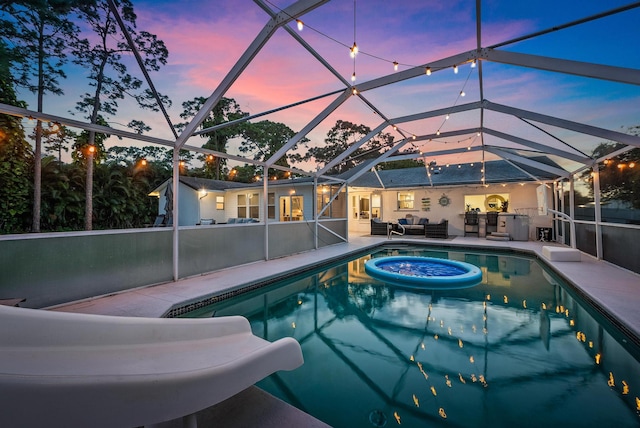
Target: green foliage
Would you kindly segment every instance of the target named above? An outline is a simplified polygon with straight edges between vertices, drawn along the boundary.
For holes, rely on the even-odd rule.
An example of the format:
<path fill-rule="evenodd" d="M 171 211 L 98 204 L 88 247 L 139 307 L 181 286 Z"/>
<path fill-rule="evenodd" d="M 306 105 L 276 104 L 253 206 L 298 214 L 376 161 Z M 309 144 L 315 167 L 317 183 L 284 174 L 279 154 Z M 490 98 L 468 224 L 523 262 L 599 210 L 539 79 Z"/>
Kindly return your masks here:
<path fill-rule="evenodd" d="M 30 224 L 32 177 L 33 153 L 30 146 L 26 143 L 23 130 L 19 120 L 13 117 L 0 114 L 0 233 L 15 233 L 27 231 Z"/>
<path fill-rule="evenodd" d="M 226 98 L 222 98 L 208 114 L 201 123 L 199 127 L 201 130 L 245 117 L 247 113 L 241 111 L 240 107 L 234 99 Z M 206 143 L 202 147 L 222 153 L 227 153 L 227 145 L 230 140 L 241 135 L 243 131 L 245 124 L 239 124 L 231 126 L 223 127 L 201 135 L 200 136 L 207 139 Z M 200 160 L 205 161 L 204 167 L 198 171 L 194 171 L 194 175 L 200 176 L 204 178 L 221 179 L 226 166 L 226 159 L 215 156 L 213 159 L 207 160 L 206 156 L 201 156 Z M 182 103 L 183 111 L 180 115 L 181 118 L 190 120 L 200 111 L 206 101 L 205 97 L 196 97 L 193 99 Z M 181 123 L 175 127 L 182 130 L 188 123 Z"/>
<path fill-rule="evenodd" d="M 330 162 L 349 149 L 352 144 L 358 142 L 371 132 L 370 128 L 364 125 L 359 125 L 346 121 L 338 120 L 333 128 L 329 131 L 325 140 L 325 145 L 318 147 L 310 147 L 306 155 L 299 157 L 298 161 L 308 161 L 313 160 L 322 167 Z M 385 147 L 389 147 L 393 145 L 394 139 L 392 135 L 385 133 L 380 133 L 364 143 L 340 164 L 334 166 L 327 171 L 328 174 L 338 174 L 346 171 L 368 160 L 374 159 L 380 156 L 384 151 Z"/>
<path fill-rule="evenodd" d="M 19 118 L 0 114 L 0 233 L 14 233 L 27 231 L 30 223 L 29 219 L 31 210 L 30 199 L 33 171 L 33 151 L 25 139 L 24 131 Z M 17 100 L 12 79 L 9 72 L 9 65 L 7 61 L 2 61 L 5 51 L 4 44 L 0 39 L 0 103 L 4 103 L 24 107 L 24 103 Z"/>
<path fill-rule="evenodd" d="M 91 41 L 84 39 L 73 46 L 74 62 L 85 67 L 89 64 L 89 73 L 90 85 L 95 88 L 93 93 L 85 93 L 77 104 L 75 109 L 86 114 L 92 123 L 96 123 L 99 114 L 106 116 L 114 115 L 118 108 L 118 101 L 124 99 L 125 95 L 131 96 L 140 107 L 157 111 L 159 107 L 150 89 L 142 89 L 143 82 L 129 73 L 123 61 L 123 55 L 130 53 L 131 49 L 117 23 L 107 1 L 97 0 L 81 8 L 82 20 L 86 22 L 94 33 Z M 168 52 L 164 43 L 151 33 L 136 30 L 136 17 L 132 3 L 128 0 L 121 0 L 115 3 L 119 9 L 119 13 L 147 70 L 156 71 L 167 62 Z M 138 132 L 150 129 L 140 121 L 133 121 L 129 124 Z M 165 104 L 170 105 L 170 100 L 165 96 L 159 95 Z"/>
<path fill-rule="evenodd" d="M 243 140 L 239 149 L 242 153 L 251 154 L 254 160 L 265 161 L 269 159 L 287 143 L 296 133 L 283 123 L 279 123 L 266 120 L 255 123 L 246 123 L 242 133 Z M 274 170 L 266 174 L 270 177 L 275 177 L 279 179 L 288 177 L 289 173 L 279 170 Z M 289 155 L 285 155 L 277 160 L 274 164 L 285 167 L 289 167 Z M 261 168 L 254 168 L 255 172 L 254 174 L 265 175 Z M 290 150 L 295 150 L 298 145 L 294 145 Z M 309 140 L 305 138 L 301 143 L 305 143 Z"/>
<path fill-rule="evenodd" d="M 76 164 L 66 164 L 58 162 L 53 156 L 46 156 L 42 161 L 42 230 L 49 231 L 61 231 L 82 230 L 84 223 L 84 207 L 85 169 Z"/>
<path fill-rule="evenodd" d="M 635 148 L 613 157 L 600 164 L 599 172 L 600 186 L 600 196 L 603 203 L 615 201 L 625 203 L 631 208 L 636 209 L 640 209 L 640 148 Z M 602 143 L 594 149 L 592 157 L 597 158 L 601 158 L 624 147 L 624 144 L 616 143 Z M 593 180 L 590 171 L 585 171 L 582 175 L 583 179 L 591 183 Z M 629 132 L 637 135 L 640 128 L 637 126 L 630 129 Z M 589 194 L 593 197 L 593 185 L 591 185 Z"/>

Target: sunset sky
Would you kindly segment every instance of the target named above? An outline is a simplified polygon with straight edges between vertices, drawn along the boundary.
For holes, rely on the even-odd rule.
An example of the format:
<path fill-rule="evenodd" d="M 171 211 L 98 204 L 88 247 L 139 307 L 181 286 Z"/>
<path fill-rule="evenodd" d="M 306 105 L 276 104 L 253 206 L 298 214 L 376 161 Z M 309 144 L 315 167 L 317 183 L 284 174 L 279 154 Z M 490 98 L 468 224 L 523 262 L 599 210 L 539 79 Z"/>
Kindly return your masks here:
<path fill-rule="evenodd" d="M 333 0 L 301 17 L 306 26 L 299 34 L 348 81 L 355 69 L 348 47 L 356 41 L 360 51 L 355 61 L 356 85 L 394 72 L 392 62 L 398 61 L 400 71 L 476 48 L 476 2 L 472 0 L 441 1 Z M 180 122 L 181 103 L 196 96 L 209 96 L 267 22 L 269 16 L 251 0 L 168 1 L 160 0 L 133 1 L 140 29 L 155 33 L 169 49 L 168 65 L 151 75 L 156 88 L 174 101 L 169 113 L 174 124 Z M 483 65 L 484 98 L 490 101 L 614 130 L 622 130 L 640 123 L 640 87 L 499 64 L 485 61 Z M 344 88 L 342 84 L 284 30 L 279 29 L 225 96 L 237 100 L 243 110 L 254 114 Z M 631 68 L 640 69 L 640 7 L 626 12 L 503 47 L 504 50 Z M 482 0 L 482 47 L 488 46 L 587 17 L 625 5 L 630 1 L 567 0 L 518 2 L 511 0 Z M 457 74 L 448 69 L 363 93 L 388 119 L 480 100 L 478 71 L 467 64 L 460 67 Z M 340 119 L 376 127 L 382 119 L 356 97 L 352 97 L 310 134 L 311 144 L 321 144 L 328 130 Z M 401 125 L 406 133 L 419 135 L 480 126 L 479 111 L 473 111 Z M 63 97 L 48 96 L 45 100 L 45 112 L 66 116 L 82 93 L 89 90 L 83 69 L 70 69 Z M 284 123 L 297 132 L 334 99 L 336 95 L 261 118 Z M 518 119 L 495 113 L 486 113 L 484 126 L 557 145 L 552 138 Z M 130 103 L 122 102 L 118 117 L 111 118 L 114 127 L 140 116 L 153 127 L 150 135 L 172 138 L 162 115 L 138 112 Z M 480 144 L 480 140 L 471 135 L 422 143 L 419 148 L 424 151 Z M 600 141 L 583 135 L 546 127 L 555 136 L 588 152 Z M 287 7 L 292 1 L 271 0 L 264 2 L 274 10 Z M 194 136 L 187 144 L 199 146 L 205 141 Z M 455 162 L 469 159 L 457 155 L 445 161 Z M 132 62 L 130 71 L 142 78 Z M 25 99 L 34 107 L 28 94 L 23 94 Z M 131 143 L 115 140 L 118 145 Z"/>

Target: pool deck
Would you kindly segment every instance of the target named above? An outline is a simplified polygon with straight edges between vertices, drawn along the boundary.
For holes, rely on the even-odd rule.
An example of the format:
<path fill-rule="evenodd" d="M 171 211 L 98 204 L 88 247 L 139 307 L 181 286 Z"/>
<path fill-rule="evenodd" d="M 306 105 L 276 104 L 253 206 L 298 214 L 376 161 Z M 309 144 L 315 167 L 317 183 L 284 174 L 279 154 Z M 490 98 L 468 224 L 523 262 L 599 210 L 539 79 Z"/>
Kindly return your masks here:
<path fill-rule="evenodd" d="M 542 256 L 543 245 L 560 246 L 560 244 L 529 241 L 489 241 L 479 238 L 461 237 L 445 240 L 416 237 L 395 237 L 390 241 L 384 236 L 351 236 L 349 242 L 273 260 L 251 263 L 169 283 L 137 289 L 117 294 L 57 306 L 49 309 L 61 311 L 123 316 L 160 317 L 166 314 L 173 306 L 200 300 L 205 296 L 213 295 L 271 276 L 275 276 L 299 267 L 313 265 L 338 258 L 346 254 L 358 252 L 381 243 L 423 243 L 454 247 L 488 247 L 496 249 L 514 249 L 532 252 L 542 259 L 575 286 L 589 299 L 606 311 L 629 332 L 640 338 L 640 275 L 582 253 L 580 262 L 552 262 Z M 323 423 L 255 388 L 250 388 L 241 394 L 202 412 L 198 415 L 199 427 L 220 426 L 220 420 L 230 421 L 223 426 L 243 426 L 237 418 L 253 417 L 258 422 L 254 425 L 263 427 L 290 426 L 323 427 Z M 167 428 L 180 425 L 166 423 L 157 426 Z M 247 409 L 246 403 L 251 403 L 251 409 Z M 243 411 L 238 411 L 240 405 Z"/>

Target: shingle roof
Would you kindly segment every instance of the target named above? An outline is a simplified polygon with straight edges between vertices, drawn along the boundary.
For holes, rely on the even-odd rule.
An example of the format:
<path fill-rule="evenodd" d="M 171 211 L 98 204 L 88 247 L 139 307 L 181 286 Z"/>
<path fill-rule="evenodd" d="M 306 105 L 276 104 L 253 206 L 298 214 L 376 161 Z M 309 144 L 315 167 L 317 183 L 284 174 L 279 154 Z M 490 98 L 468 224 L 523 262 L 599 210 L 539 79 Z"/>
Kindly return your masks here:
<path fill-rule="evenodd" d="M 381 170 L 376 172 L 380 179 L 371 171 L 366 173 L 349 183 L 351 186 L 381 188 L 383 183 L 385 188 L 396 188 L 426 186 L 444 186 L 480 184 L 482 177 L 482 163 L 477 163 L 445 166 L 435 166 L 431 172 L 430 179 L 425 167 L 420 167 L 390 170 Z M 531 176 L 521 170 L 524 170 L 541 180 L 552 180 L 556 178 L 553 174 L 523 165 L 518 165 L 521 169 L 504 160 L 485 161 L 485 183 L 501 183 L 527 181 L 535 181 Z"/>

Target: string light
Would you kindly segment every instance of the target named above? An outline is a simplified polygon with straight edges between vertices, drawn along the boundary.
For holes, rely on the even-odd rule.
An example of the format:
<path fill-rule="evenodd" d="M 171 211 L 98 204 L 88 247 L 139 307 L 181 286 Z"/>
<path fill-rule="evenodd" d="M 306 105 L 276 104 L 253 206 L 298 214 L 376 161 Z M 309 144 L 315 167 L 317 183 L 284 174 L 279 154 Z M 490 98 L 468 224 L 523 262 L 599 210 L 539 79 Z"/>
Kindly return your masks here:
<path fill-rule="evenodd" d="M 350 49 L 350 54 L 351 58 L 355 58 L 358 52 L 358 48 L 356 42 L 354 42 L 352 47 Z"/>
<path fill-rule="evenodd" d="M 351 81 L 354 82 L 356 81 L 356 76 L 355 72 L 354 72 L 351 77 Z"/>
<path fill-rule="evenodd" d="M 431 75 L 431 69 L 432 68 L 428 67 L 426 69 L 426 75 L 429 76 Z"/>
<path fill-rule="evenodd" d="M 471 67 L 474 68 L 476 67 L 476 60 L 474 59 L 471 64 Z"/>
<path fill-rule="evenodd" d="M 398 69 L 398 65 L 399 65 L 397 61 L 394 61 L 393 63 L 394 69 L 394 71 L 397 71 Z"/>
<path fill-rule="evenodd" d="M 454 65 L 453 68 L 454 73 L 457 74 L 458 74 L 458 69 L 457 65 Z"/>
<path fill-rule="evenodd" d="M 304 27 L 304 23 L 301 20 L 297 19 L 296 21 L 298 30 L 301 31 L 302 31 Z"/>

